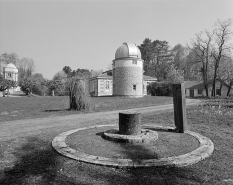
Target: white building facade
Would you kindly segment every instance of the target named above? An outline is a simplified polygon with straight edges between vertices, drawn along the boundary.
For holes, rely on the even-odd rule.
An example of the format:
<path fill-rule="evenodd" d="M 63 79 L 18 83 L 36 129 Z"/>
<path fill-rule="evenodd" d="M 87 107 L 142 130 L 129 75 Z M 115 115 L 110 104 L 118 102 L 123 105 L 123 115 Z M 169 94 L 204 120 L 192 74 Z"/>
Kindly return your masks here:
<path fill-rule="evenodd" d="M 1 68 L 0 72 L 4 79 L 11 80 L 17 82 L 18 82 L 18 70 L 16 66 L 12 63 L 8 63 L 10 64 L 2 64 L 0 67 Z M 10 90 L 9 88 L 9 93 L 12 94 L 14 93 L 16 88 L 11 88 Z"/>

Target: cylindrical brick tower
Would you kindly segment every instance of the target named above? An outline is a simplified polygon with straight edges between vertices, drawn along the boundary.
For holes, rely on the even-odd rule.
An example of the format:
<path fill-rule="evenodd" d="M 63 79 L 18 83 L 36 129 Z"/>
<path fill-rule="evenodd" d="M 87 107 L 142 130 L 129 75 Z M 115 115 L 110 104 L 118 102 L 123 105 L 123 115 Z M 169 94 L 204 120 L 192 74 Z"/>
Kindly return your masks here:
<path fill-rule="evenodd" d="M 127 43 L 123 43 L 121 47 L 118 48 L 115 54 L 115 60 L 113 60 L 113 96 L 123 96 L 138 97 L 142 97 L 143 95 L 143 60 L 141 59 L 141 55 L 140 51 L 136 45 L 135 44 Z"/>

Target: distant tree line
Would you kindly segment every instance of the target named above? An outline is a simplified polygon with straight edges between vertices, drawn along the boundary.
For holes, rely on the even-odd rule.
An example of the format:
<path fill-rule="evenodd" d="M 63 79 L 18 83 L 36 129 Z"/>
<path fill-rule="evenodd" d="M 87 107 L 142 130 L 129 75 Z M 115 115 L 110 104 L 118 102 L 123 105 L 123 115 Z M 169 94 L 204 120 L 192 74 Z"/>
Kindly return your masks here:
<path fill-rule="evenodd" d="M 205 30 L 197 33 L 191 43 L 184 46 L 178 44 L 171 49 L 167 41 L 156 40 L 154 41 L 148 38 L 144 39 L 143 43 L 138 46 L 141 52 L 144 63 L 144 74 L 155 77 L 160 81 L 167 81 L 172 83 L 192 80 L 203 82 L 204 84 L 207 96 L 209 95 L 208 91 L 209 87 L 208 81 L 213 79 L 211 96 L 215 96 L 215 88 L 217 78 L 222 83 L 228 84 L 228 90 L 227 95 L 230 95 L 230 92 L 233 86 L 233 61 L 232 52 L 233 46 L 231 42 L 232 34 L 232 19 L 222 21 L 218 20 L 213 26 L 212 30 Z"/>

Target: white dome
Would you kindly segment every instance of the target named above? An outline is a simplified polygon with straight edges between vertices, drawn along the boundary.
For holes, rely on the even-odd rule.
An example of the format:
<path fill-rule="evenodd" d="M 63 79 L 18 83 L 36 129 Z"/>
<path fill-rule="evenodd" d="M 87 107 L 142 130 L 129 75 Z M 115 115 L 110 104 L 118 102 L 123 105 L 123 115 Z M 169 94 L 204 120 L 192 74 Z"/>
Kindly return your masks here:
<path fill-rule="evenodd" d="M 13 63 L 9 63 L 9 65 L 8 63 L 6 67 L 8 68 L 12 68 L 17 69 L 15 65 Z"/>
<path fill-rule="evenodd" d="M 13 63 L 8 63 L 10 64 L 7 64 L 4 70 L 6 72 L 11 72 L 18 73 L 18 69 L 17 68 Z"/>
<path fill-rule="evenodd" d="M 136 45 L 137 44 L 127 43 L 123 43 L 122 46 L 120 46 L 117 50 L 115 54 L 115 59 L 126 58 L 140 58 L 141 60 L 141 53 L 139 49 Z"/>

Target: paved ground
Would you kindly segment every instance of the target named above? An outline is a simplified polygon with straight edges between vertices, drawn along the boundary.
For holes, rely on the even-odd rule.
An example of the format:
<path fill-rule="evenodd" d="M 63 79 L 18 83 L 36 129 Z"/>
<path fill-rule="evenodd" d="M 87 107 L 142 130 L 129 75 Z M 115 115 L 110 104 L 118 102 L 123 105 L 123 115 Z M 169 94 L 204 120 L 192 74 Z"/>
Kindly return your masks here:
<path fill-rule="evenodd" d="M 33 132 L 45 129 L 49 129 L 53 128 L 62 127 L 75 126 L 78 128 L 83 126 L 87 126 L 85 122 L 90 122 L 90 126 L 95 124 L 94 120 L 99 120 L 97 119 L 106 120 L 111 120 L 118 119 L 118 113 L 122 111 L 120 110 L 115 110 L 117 111 L 100 112 L 84 114 L 71 115 L 54 117 L 39 118 L 22 120 L 10 121 L 0 123 L 0 138 L 15 137 L 21 135 L 23 135 L 29 132 Z M 157 106 L 140 108 L 129 109 L 127 110 L 134 111 L 139 111 L 143 114 L 150 113 L 158 113 L 166 111 L 166 112 L 173 111 L 173 104 L 168 104 L 166 105 L 161 105 Z M 200 104 L 202 102 L 200 100 L 192 99 L 187 99 L 186 102 L 187 106 L 196 105 L 196 104 Z M 93 120 L 93 124 L 91 124 L 92 122 Z"/>

